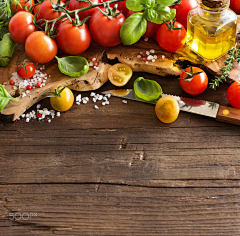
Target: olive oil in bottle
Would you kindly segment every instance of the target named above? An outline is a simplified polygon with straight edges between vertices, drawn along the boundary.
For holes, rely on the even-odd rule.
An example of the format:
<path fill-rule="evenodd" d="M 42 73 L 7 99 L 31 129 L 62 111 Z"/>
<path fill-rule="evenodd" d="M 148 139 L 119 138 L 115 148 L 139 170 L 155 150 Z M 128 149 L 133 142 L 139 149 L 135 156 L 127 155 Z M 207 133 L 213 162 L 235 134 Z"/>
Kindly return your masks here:
<path fill-rule="evenodd" d="M 198 0 L 198 7 L 190 11 L 188 16 L 187 35 L 187 45 L 196 53 L 206 60 L 215 60 L 227 53 L 229 50 L 235 46 L 236 32 L 237 16 L 233 11 L 229 9 L 229 0 Z"/>

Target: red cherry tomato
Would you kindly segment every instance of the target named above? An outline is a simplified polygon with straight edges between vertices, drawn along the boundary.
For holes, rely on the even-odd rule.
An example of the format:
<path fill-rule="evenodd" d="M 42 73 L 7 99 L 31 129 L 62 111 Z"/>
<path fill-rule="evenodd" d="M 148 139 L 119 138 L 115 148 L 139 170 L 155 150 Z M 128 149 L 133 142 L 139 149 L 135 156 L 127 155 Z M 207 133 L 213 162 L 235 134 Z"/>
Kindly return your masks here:
<path fill-rule="evenodd" d="M 41 31 L 36 31 L 29 35 L 25 43 L 25 51 L 28 57 L 33 61 L 39 63 L 46 63 L 52 60 L 56 56 L 58 49 L 57 44 L 54 40 L 47 36 L 45 32 Z"/>
<path fill-rule="evenodd" d="M 240 1 L 238 0 L 230 0 L 230 7 L 235 13 L 239 14 L 240 12 Z"/>
<path fill-rule="evenodd" d="M 38 21 L 40 19 L 53 20 L 65 14 L 62 12 L 54 11 L 51 5 L 51 4 L 50 0 L 47 0 L 43 2 L 40 7 L 39 10 L 37 17 Z M 53 0 L 51 1 L 55 4 L 57 4 L 57 0 Z M 62 3 L 61 1 L 61 5 L 64 5 L 63 1 Z"/>
<path fill-rule="evenodd" d="M 147 38 L 154 37 L 156 34 L 160 26 L 160 24 L 158 24 L 151 22 L 147 20 L 147 28 L 145 34 L 141 37 Z M 133 12 L 135 11 L 129 10 L 127 14 L 127 18 L 128 17 L 136 12 Z"/>
<path fill-rule="evenodd" d="M 188 75 L 184 72 L 181 73 L 179 81 L 181 88 L 187 93 L 191 95 L 198 95 L 200 94 L 207 88 L 208 84 L 208 78 L 205 72 L 201 69 L 197 67 L 190 67 L 189 67 L 185 69 L 187 72 L 195 73 L 202 72 L 192 77 L 191 81 L 184 80 L 187 76 Z M 191 69 L 191 68 L 192 68 L 192 72 Z"/>
<path fill-rule="evenodd" d="M 37 13 L 41 6 L 41 2 L 40 4 L 36 5 L 33 10 L 34 15 L 37 14 Z"/>
<path fill-rule="evenodd" d="M 36 86 L 40 88 L 41 86 L 41 82 L 39 80 L 36 85 Z"/>
<path fill-rule="evenodd" d="M 164 50 L 169 51 L 175 51 L 181 48 L 185 43 L 187 38 L 186 31 L 182 24 L 181 24 L 177 22 L 167 22 L 168 26 L 167 25 L 163 23 L 159 28 L 157 32 L 157 41 L 161 48 L 162 47 Z M 172 27 L 177 28 L 179 29 L 169 29 L 168 27 L 172 28 L 171 27 L 171 23 L 172 25 Z"/>
<path fill-rule="evenodd" d="M 58 25 L 58 35 L 56 38 L 57 43 L 60 49 L 64 52 L 71 55 L 76 55 L 81 53 L 87 50 L 87 49 L 90 45 L 91 41 L 91 36 L 87 26 L 84 24 L 81 26 L 73 26 L 71 22 L 68 20 L 66 20 Z"/>
<path fill-rule="evenodd" d="M 9 31 L 12 39 L 17 43 L 21 45 L 24 45 L 27 37 L 33 32 L 37 30 L 37 29 L 35 26 L 32 22 L 32 21 L 34 18 L 34 17 L 31 13 L 23 11 L 19 11 L 21 12 L 16 13 L 11 19 L 9 23 Z"/>
<path fill-rule="evenodd" d="M 17 73 L 20 77 L 24 79 L 28 79 L 32 77 L 33 76 L 35 72 L 35 68 L 34 64 L 30 61 L 25 60 L 19 64 L 17 69 Z"/>
<path fill-rule="evenodd" d="M 120 11 L 122 11 L 122 13 L 126 18 L 127 16 L 127 14 L 129 10 L 128 9 L 126 6 L 126 1 L 122 1 L 117 3 L 118 5 L 117 9 Z"/>
<path fill-rule="evenodd" d="M 125 16 L 121 13 L 117 16 L 110 19 L 99 11 L 95 11 L 90 19 L 89 28 L 92 38 L 96 43 L 102 46 L 107 47 L 112 47 L 117 45 L 121 43 L 120 32 L 121 27 L 125 20 Z M 118 10 L 115 12 L 119 12 Z"/>
<path fill-rule="evenodd" d="M 233 85 L 232 83 L 228 89 L 227 94 L 227 98 L 232 107 L 239 108 L 240 110 L 240 83 L 238 82 L 234 82 Z"/>
<path fill-rule="evenodd" d="M 186 30 L 187 28 L 187 21 L 188 12 L 194 8 L 197 7 L 197 0 L 181 0 L 181 3 L 177 5 L 170 7 L 176 9 L 176 15 L 175 17 L 177 22 L 181 23 L 185 28 Z"/>
<path fill-rule="evenodd" d="M 14 0 L 11 3 L 12 11 L 15 12 L 21 11 L 25 11 L 24 6 L 25 8 L 25 4 L 28 11 L 34 4 L 34 0 L 29 0 L 27 3 L 26 0 L 19 0 L 20 5 L 19 6 L 18 1 Z"/>
<path fill-rule="evenodd" d="M 90 3 L 87 3 L 83 1 L 82 2 L 75 0 L 71 0 L 69 4 L 69 9 L 70 11 L 84 8 L 90 5 Z M 78 13 L 80 21 L 81 20 L 82 20 L 87 17 L 90 16 L 92 16 L 93 13 L 99 9 L 95 8 L 92 8 L 87 10 L 86 10 L 79 13 Z M 95 4 L 101 3 L 101 0 L 92 0 L 92 3 Z"/>

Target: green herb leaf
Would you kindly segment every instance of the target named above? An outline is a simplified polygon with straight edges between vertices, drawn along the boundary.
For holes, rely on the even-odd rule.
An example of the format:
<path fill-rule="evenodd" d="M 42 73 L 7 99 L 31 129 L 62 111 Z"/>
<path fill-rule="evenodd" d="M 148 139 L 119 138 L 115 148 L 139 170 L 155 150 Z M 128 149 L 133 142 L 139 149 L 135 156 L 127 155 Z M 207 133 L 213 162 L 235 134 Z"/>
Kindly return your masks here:
<path fill-rule="evenodd" d="M 150 8 L 154 7 L 155 4 L 155 0 L 127 0 L 126 5 L 126 6 L 129 10 L 136 11 L 141 11 L 147 8 Z"/>
<path fill-rule="evenodd" d="M 137 42 L 146 31 L 147 25 L 147 21 L 143 13 L 135 13 L 126 19 L 121 28 L 120 32 L 120 36 L 123 44 L 126 45 L 131 45 Z"/>
<path fill-rule="evenodd" d="M 8 33 L 4 35 L 3 38 L 0 42 L 0 66 L 5 67 L 8 65 L 15 49 L 15 47 L 16 43 L 14 42 L 10 36 L 10 33 Z"/>
<path fill-rule="evenodd" d="M 134 88 L 135 96 L 141 100 L 154 103 L 155 104 L 159 98 L 160 98 L 162 93 L 162 89 L 161 86 L 155 81 L 142 78 L 144 77 L 140 77 L 136 79 L 134 83 Z"/>
<path fill-rule="evenodd" d="M 0 85 L 0 112 L 1 112 L 3 108 L 7 105 L 10 100 L 18 101 L 18 99 L 17 98 L 13 98 L 1 84 Z"/>
<path fill-rule="evenodd" d="M 176 9 L 170 9 L 169 7 L 158 4 L 157 4 L 151 9 L 146 9 L 145 12 L 144 12 L 147 19 L 148 20 L 154 23 L 158 24 L 162 24 L 164 22 L 162 21 L 167 21 L 174 18 L 176 14 Z"/>
<path fill-rule="evenodd" d="M 160 5 L 167 6 L 172 6 L 175 2 L 176 4 L 176 0 L 156 0 L 156 3 L 159 3 Z"/>
<path fill-rule="evenodd" d="M 69 56 L 61 58 L 58 58 L 56 55 L 55 59 L 56 58 L 58 62 L 58 67 L 61 72 L 71 77 L 78 77 L 82 76 L 87 73 L 89 69 L 89 65 L 87 60 L 83 57 L 75 56 Z"/>

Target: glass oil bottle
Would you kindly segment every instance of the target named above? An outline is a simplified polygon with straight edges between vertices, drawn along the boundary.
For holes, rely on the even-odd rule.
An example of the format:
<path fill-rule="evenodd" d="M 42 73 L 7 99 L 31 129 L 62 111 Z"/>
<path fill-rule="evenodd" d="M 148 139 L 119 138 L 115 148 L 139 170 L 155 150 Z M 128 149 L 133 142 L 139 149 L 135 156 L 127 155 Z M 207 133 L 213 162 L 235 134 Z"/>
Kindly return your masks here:
<path fill-rule="evenodd" d="M 229 50 L 235 46 L 236 35 L 237 17 L 233 11 L 229 9 L 230 0 L 198 0 L 198 6 L 190 11 L 188 15 L 187 34 L 187 45 L 196 53 L 206 60 L 215 60 L 226 54 Z"/>

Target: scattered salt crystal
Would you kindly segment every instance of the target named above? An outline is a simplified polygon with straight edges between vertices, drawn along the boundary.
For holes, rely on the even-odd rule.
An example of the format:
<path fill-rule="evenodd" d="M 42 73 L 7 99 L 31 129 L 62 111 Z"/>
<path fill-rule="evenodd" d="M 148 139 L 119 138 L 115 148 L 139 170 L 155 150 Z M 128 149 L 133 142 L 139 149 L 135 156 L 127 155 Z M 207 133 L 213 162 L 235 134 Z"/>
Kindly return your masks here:
<path fill-rule="evenodd" d="M 90 96 L 95 96 L 96 94 L 97 93 L 91 92 Z"/>
<path fill-rule="evenodd" d="M 97 66 L 94 68 L 97 70 L 100 68 Z"/>
<path fill-rule="evenodd" d="M 48 123 L 51 123 L 51 119 L 48 119 Z"/>
<path fill-rule="evenodd" d="M 18 88 L 15 86 L 13 86 L 13 89 L 16 90 Z"/>
<path fill-rule="evenodd" d="M 96 58 L 93 58 L 92 61 L 96 61 Z"/>
<path fill-rule="evenodd" d="M 144 41 L 148 41 L 148 38 L 144 38 Z"/>
<path fill-rule="evenodd" d="M 137 58 L 141 58 L 141 55 L 137 55 Z"/>
<path fill-rule="evenodd" d="M 89 65 L 91 68 L 93 66 L 93 62 L 90 62 Z"/>
<path fill-rule="evenodd" d="M 152 62 L 155 62 L 155 59 L 153 59 Z"/>
<path fill-rule="evenodd" d="M 98 98 L 98 100 L 102 100 L 103 99 L 103 95 L 99 95 Z"/>
<path fill-rule="evenodd" d="M 24 114 L 22 114 L 21 117 L 23 118 L 27 115 Z"/>
<path fill-rule="evenodd" d="M 80 102 L 76 102 L 77 105 L 80 105 Z"/>
<path fill-rule="evenodd" d="M 61 113 L 60 115 L 60 112 L 57 112 L 56 116 L 60 117 Z"/>
<path fill-rule="evenodd" d="M 83 100 L 82 103 L 85 104 L 88 102 L 85 100 Z"/>
<path fill-rule="evenodd" d="M 105 104 L 105 102 L 102 102 L 103 107 Z"/>
<path fill-rule="evenodd" d="M 150 53 L 155 53 L 155 50 L 154 49 L 150 49 Z"/>
<path fill-rule="evenodd" d="M 156 59 L 157 59 L 157 55 L 154 55 L 153 58 Z"/>
<path fill-rule="evenodd" d="M 148 64 L 148 61 L 146 61 L 145 64 Z"/>
<path fill-rule="evenodd" d="M 109 103 L 109 101 L 105 101 L 105 105 L 108 105 Z"/>
<path fill-rule="evenodd" d="M 99 108 L 96 104 L 94 107 L 95 109 L 99 109 Z"/>
<path fill-rule="evenodd" d="M 150 55 L 150 52 L 148 51 L 146 51 L 146 55 Z"/>
<path fill-rule="evenodd" d="M 165 55 L 162 55 L 162 59 L 166 58 L 165 57 Z"/>
<path fill-rule="evenodd" d="M 122 100 L 122 103 L 127 104 L 127 100 Z"/>
<path fill-rule="evenodd" d="M 27 117 L 26 122 L 29 122 L 31 120 L 28 118 Z"/>

